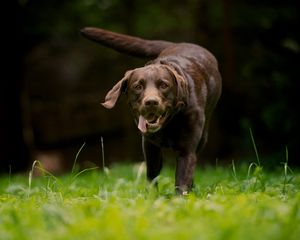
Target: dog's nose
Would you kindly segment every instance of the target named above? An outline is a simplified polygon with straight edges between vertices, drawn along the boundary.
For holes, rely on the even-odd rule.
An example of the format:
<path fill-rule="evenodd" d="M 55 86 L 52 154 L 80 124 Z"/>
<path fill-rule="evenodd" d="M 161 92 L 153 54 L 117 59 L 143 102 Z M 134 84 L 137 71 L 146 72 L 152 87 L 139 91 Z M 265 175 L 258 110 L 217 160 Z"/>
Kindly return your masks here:
<path fill-rule="evenodd" d="M 159 100 L 157 98 L 153 97 L 151 97 L 147 98 L 144 102 L 145 106 L 149 106 L 147 107 L 151 106 L 155 106 L 159 105 Z"/>

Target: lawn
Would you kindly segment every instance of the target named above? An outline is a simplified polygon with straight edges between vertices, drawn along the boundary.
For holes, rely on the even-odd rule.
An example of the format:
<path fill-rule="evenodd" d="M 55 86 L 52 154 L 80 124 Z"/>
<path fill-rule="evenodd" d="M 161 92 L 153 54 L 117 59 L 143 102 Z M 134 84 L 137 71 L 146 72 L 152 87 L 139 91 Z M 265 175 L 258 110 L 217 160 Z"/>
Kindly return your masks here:
<path fill-rule="evenodd" d="M 210 240 L 219 239 L 273 239 L 299 239 L 300 233 L 300 175 L 298 171 L 289 169 L 286 164 L 278 166 L 277 170 L 269 171 L 257 164 L 238 166 L 233 165 L 228 166 L 199 168 L 196 173 L 194 192 L 186 196 L 175 196 L 174 191 L 174 168 L 166 166 L 158 180 L 159 184 L 158 190 L 145 180 L 144 165 L 125 164 L 112 166 L 105 171 L 94 169 L 82 172 L 73 172 L 63 176 L 54 176 L 49 173 L 45 173 L 39 177 L 32 177 L 29 173 L 24 175 L 2 176 L 0 180 L 0 239 L 43 239 L 129 239 L 206 239 Z"/>

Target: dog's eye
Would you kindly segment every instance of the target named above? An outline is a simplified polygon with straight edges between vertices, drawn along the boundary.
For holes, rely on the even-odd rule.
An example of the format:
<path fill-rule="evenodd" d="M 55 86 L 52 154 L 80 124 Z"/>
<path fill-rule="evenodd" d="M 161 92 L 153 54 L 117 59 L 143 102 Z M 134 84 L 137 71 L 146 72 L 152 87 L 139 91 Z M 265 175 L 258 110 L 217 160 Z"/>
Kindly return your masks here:
<path fill-rule="evenodd" d="M 139 84 L 138 84 L 133 87 L 136 91 L 142 91 L 143 89 L 143 85 Z"/>
<path fill-rule="evenodd" d="M 169 87 L 169 85 L 167 83 L 163 82 L 160 83 L 160 88 L 164 90 L 168 89 Z"/>

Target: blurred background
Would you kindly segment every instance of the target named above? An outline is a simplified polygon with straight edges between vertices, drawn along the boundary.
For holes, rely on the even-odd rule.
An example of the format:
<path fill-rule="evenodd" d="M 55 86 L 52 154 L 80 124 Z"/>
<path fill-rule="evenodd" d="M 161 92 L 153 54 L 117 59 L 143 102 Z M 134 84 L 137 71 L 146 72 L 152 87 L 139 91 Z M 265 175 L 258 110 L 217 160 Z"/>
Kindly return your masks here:
<path fill-rule="evenodd" d="M 122 77 L 126 70 L 144 65 L 149 59 L 138 59 L 123 55 L 84 39 L 79 33 L 80 27 L 93 26 L 150 39 L 160 39 L 178 42 L 192 42 L 203 46 L 210 50 L 218 59 L 223 81 L 223 92 L 212 121 L 207 147 L 199 160 L 201 164 L 223 164 L 256 160 L 250 132 L 251 128 L 260 158 L 264 165 L 277 166 L 286 160 L 286 148 L 290 165 L 300 166 L 297 152 L 299 144 L 299 116 L 298 111 L 300 38 L 299 37 L 299 2 L 295 0 L 238 0 L 162 0 L 158 1 L 140 0 L 20 0 L 9 2 L 2 10 L 3 15 L 1 32 L 2 44 L 1 121 L 1 159 L 0 172 L 5 173 L 28 170 L 34 160 L 40 160 L 47 170 L 57 173 L 70 170 L 80 147 L 85 144 L 77 160 L 81 167 L 102 166 L 102 156 L 101 137 L 103 138 L 106 164 L 123 161 L 142 162 L 141 137 L 130 115 L 123 97 L 115 109 L 107 110 L 99 105 L 108 90 Z"/>

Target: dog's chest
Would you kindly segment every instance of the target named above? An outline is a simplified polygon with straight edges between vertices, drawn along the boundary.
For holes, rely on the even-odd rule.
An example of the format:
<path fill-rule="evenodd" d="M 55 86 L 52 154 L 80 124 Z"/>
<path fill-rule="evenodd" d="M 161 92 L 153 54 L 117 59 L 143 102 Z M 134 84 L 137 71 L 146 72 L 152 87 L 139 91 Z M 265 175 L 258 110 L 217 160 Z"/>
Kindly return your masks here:
<path fill-rule="evenodd" d="M 158 132 L 147 135 L 145 135 L 145 138 L 154 144 L 160 147 L 166 148 L 170 148 L 174 150 L 178 150 L 183 148 L 187 145 L 189 144 L 190 140 L 196 132 L 195 129 L 195 124 L 191 122 L 191 117 L 187 115 L 185 115 L 179 114 L 172 119 L 159 131 Z"/>

